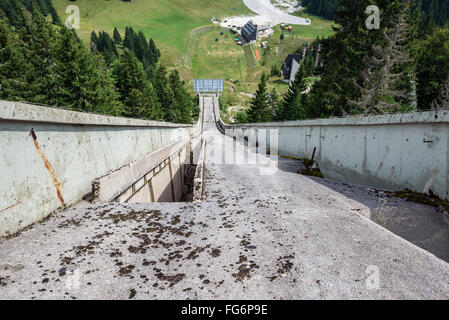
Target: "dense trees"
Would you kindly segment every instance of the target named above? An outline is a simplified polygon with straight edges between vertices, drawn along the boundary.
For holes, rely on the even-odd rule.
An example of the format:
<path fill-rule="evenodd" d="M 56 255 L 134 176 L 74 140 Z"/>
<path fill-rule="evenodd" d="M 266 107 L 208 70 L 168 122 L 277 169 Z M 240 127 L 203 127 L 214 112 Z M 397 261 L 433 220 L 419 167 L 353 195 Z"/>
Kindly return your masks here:
<path fill-rule="evenodd" d="M 97 51 L 103 54 L 105 61 L 110 65 L 114 60 L 118 58 L 118 53 L 117 48 L 114 41 L 110 37 L 108 33 L 100 31 L 98 37 L 94 30 L 91 34 L 91 47 L 92 51 Z"/>
<path fill-rule="evenodd" d="M 94 30 L 91 35 L 91 47 L 94 52 L 96 50 L 102 53 L 108 63 L 112 63 L 118 56 L 117 45 L 121 44 L 136 56 L 143 65 L 145 70 L 149 68 L 153 69 L 157 63 L 160 57 L 160 52 L 157 48 L 153 39 L 147 40 L 145 36 L 141 31 L 137 33 L 134 31 L 132 27 L 126 27 L 125 36 L 123 42 L 121 36 L 117 28 L 114 28 L 113 39 L 109 36 L 108 32 L 100 31 L 98 37 Z"/>
<path fill-rule="evenodd" d="M 120 98 L 124 105 L 124 116 L 135 116 L 140 118 L 155 119 L 161 120 L 160 106 L 151 82 L 148 80 L 142 65 L 134 55 L 133 53 L 126 49 L 119 59 L 115 61 L 112 67 L 113 76 L 116 81 L 116 85 Z"/>
<path fill-rule="evenodd" d="M 449 20 L 449 0 L 414 0 L 416 6 L 421 8 L 430 18 L 438 24 L 441 25 L 447 24 Z"/>
<path fill-rule="evenodd" d="M 251 122 L 267 122 L 271 120 L 269 101 L 269 96 L 267 92 L 267 75 L 263 74 L 259 85 L 254 97 L 251 101 L 251 105 L 248 114 L 248 120 Z"/>
<path fill-rule="evenodd" d="M 0 99 L 15 101 L 24 101 L 105 114 L 186 123 L 192 123 L 193 101 L 185 89 L 185 84 L 180 78 L 176 70 L 169 73 L 163 66 L 157 65 L 160 54 L 153 40 L 147 41 L 142 33 L 135 33 L 130 27 L 128 32 L 133 34 L 134 40 L 128 40 L 133 49 L 116 47 L 120 40 L 117 29 L 113 41 L 106 32 L 91 33 L 91 50 L 85 47 L 73 31 L 59 24 L 51 25 L 34 4 L 32 12 L 16 0 L 10 0 L 15 9 L 13 19 L 0 18 Z"/>
<path fill-rule="evenodd" d="M 125 33 L 125 37 L 123 41 L 123 45 L 136 55 L 136 56 L 143 64 L 145 68 L 150 66 L 154 66 L 158 61 L 160 56 L 160 51 L 156 47 L 154 42 L 151 38 L 148 43 L 142 31 L 136 33 L 132 27 L 126 27 Z"/>
<path fill-rule="evenodd" d="M 250 108 L 248 112 L 242 111 L 236 114 L 236 121 L 241 123 L 246 122 L 268 122 L 276 120 L 276 114 L 281 104 L 279 94 L 274 87 L 269 93 L 267 90 L 267 80 L 268 78 L 266 74 L 262 74 L 258 89 L 254 96 L 250 102 Z"/>
<path fill-rule="evenodd" d="M 113 35 L 114 42 L 117 44 L 120 43 L 122 43 L 122 38 L 117 28 L 114 28 Z"/>
<path fill-rule="evenodd" d="M 410 26 L 407 20 L 409 11 L 410 4 L 410 0 L 405 0 L 401 3 L 393 2 L 391 6 L 386 6 L 385 11 L 390 13 L 390 20 L 383 22 L 385 26 L 379 36 L 379 41 L 371 46 L 371 53 L 364 56 L 364 62 L 365 66 L 361 72 L 361 79 L 358 83 L 354 80 L 358 89 L 361 91 L 361 97 L 355 101 L 349 102 L 356 107 L 356 113 L 363 114 L 383 113 L 405 111 L 410 108 L 412 69 L 407 67 L 412 61 L 409 56 L 406 46 L 410 38 Z"/>
<path fill-rule="evenodd" d="M 37 9 L 43 16 L 51 15 L 54 23 L 58 23 L 59 19 L 51 0 L 0 0 L 0 10 L 4 13 L 11 23 L 12 25 L 16 25 L 20 22 L 21 8 L 22 4 L 27 10 L 31 12 Z"/>
<path fill-rule="evenodd" d="M 413 0 L 412 3 L 415 7 L 419 7 L 428 17 L 436 23 L 440 25 L 446 25 L 449 21 L 449 0 Z M 340 0 L 303 0 L 302 5 L 306 8 L 307 12 L 324 17 L 328 19 L 335 19 L 336 15 L 336 12 L 339 8 Z M 369 4 L 377 4 L 375 1 Z"/>
<path fill-rule="evenodd" d="M 307 88 L 307 85 L 305 81 L 306 75 L 305 69 L 303 64 L 296 74 L 295 79 L 290 85 L 289 89 L 278 109 L 276 113 L 276 119 L 285 121 L 286 120 L 298 120 L 307 118 L 307 107 L 305 99 L 307 98 L 305 92 Z"/>
<path fill-rule="evenodd" d="M 302 60 L 294 81 L 276 109 L 273 120 L 297 120 L 335 116 L 379 114 L 395 112 L 407 112 L 415 110 L 428 110 L 432 108 L 444 108 L 449 106 L 449 29 L 445 27 L 437 27 L 416 8 L 413 0 L 378 0 L 377 4 L 381 10 L 381 26 L 379 30 L 370 30 L 365 27 L 366 14 L 365 10 L 371 0 L 340 0 L 340 7 L 336 14 L 337 27 L 334 35 L 326 39 L 316 41 L 297 53 L 302 53 Z M 254 116 L 249 116 L 249 121 L 262 121 Z M 250 111 L 258 109 L 252 105 Z M 257 114 L 263 114 L 260 109 Z M 261 103 L 262 108 L 267 104 Z"/>
<path fill-rule="evenodd" d="M 302 2 L 302 6 L 307 8 L 307 12 L 329 19 L 332 19 L 332 21 L 335 17 L 335 12 L 338 6 L 339 2 L 339 0 L 303 0 Z"/>
<path fill-rule="evenodd" d="M 103 113 L 119 115 L 119 106 L 112 81 L 107 76 L 107 70 L 101 70 L 102 61 L 93 56 L 79 41 L 72 31 L 66 28 L 53 29 L 39 12 L 29 16 L 22 12 L 21 16 L 22 22 L 16 26 L 17 33 L 13 31 L 5 21 L 1 20 L 2 40 L 0 51 L 0 65 L 6 64 L 0 69 L 1 89 L 0 94 L 2 99 L 13 100 L 21 100 Z M 16 59 L 7 59 L 12 56 Z"/>
<path fill-rule="evenodd" d="M 19 46 L 20 40 L 16 34 L 9 32 L 9 26 L 2 20 L 0 20 L 0 99 L 22 100 L 26 100 L 30 95 L 26 76 L 28 68 L 24 55 Z"/>
<path fill-rule="evenodd" d="M 435 100 L 439 98 L 440 93 L 447 83 L 446 80 L 449 76 L 449 29 L 445 29 L 437 28 L 434 32 L 427 37 L 424 41 L 420 42 L 417 52 L 417 68 L 416 72 L 418 105 L 421 109 L 430 109 Z"/>

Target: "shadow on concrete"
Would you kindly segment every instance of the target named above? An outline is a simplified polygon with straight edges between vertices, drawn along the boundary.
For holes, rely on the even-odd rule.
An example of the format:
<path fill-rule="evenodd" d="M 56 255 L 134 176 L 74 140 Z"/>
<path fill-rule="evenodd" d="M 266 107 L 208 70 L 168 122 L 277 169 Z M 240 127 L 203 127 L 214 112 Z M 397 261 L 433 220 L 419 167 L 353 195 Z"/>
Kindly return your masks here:
<path fill-rule="evenodd" d="M 346 197 L 358 202 L 368 209 L 354 211 L 369 219 L 408 241 L 433 254 L 444 261 L 449 262 L 449 223 L 448 214 L 436 208 L 431 206 L 407 201 L 403 199 L 388 196 L 383 192 L 370 187 L 350 184 L 333 180 L 311 177 L 307 177 L 314 181 Z"/>

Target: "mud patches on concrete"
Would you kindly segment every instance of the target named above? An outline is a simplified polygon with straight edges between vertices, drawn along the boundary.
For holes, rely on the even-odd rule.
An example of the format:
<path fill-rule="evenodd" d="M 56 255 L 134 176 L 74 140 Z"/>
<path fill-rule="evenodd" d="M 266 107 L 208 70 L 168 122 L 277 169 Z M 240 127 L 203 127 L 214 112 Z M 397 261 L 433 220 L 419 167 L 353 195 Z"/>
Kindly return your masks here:
<path fill-rule="evenodd" d="M 210 252 L 210 255 L 215 258 L 220 256 L 221 252 L 221 250 L 217 248 L 216 248 L 214 249 Z"/>

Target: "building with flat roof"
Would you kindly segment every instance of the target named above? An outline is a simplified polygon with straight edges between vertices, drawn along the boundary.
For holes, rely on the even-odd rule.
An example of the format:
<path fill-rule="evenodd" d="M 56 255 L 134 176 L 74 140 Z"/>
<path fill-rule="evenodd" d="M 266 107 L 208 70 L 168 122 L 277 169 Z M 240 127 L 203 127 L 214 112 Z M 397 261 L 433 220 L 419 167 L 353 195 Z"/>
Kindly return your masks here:
<path fill-rule="evenodd" d="M 289 83 L 291 83 L 295 78 L 296 74 L 300 67 L 301 55 L 299 54 L 291 54 L 289 55 L 288 55 L 282 67 L 282 71 L 284 78 L 284 82 Z"/>
<path fill-rule="evenodd" d="M 256 24 L 251 20 L 242 28 L 242 29 L 241 33 L 244 39 L 248 42 L 252 42 L 257 40 L 258 28 Z"/>

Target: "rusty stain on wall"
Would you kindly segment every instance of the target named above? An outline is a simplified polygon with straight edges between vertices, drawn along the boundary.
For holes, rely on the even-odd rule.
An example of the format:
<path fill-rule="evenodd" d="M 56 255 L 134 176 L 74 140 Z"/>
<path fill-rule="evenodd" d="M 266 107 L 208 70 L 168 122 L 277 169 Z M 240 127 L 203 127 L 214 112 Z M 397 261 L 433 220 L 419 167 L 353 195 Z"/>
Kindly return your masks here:
<path fill-rule="evenodd" d="M 50 163 L 43 152 L 37 140 L 37 138 L 33 128 L 30 130 L 30 134 L 33 139 L 35 147 L 44 163 L 44 164 L 46 168 L 49 172 L 51 176 L 56 189 L 57 194 L 58 198 L 63 206 L 64 206 L 64 200 L 61 191 L 61 186 L 55 173 Z"/>
<path fill-rule="evenodd" d="M 22 203 L 22 201 L 19 201 L 15 203 L 1 210 L 0 209 L 0 214 L 7 210 L 8 210 Z"/>

